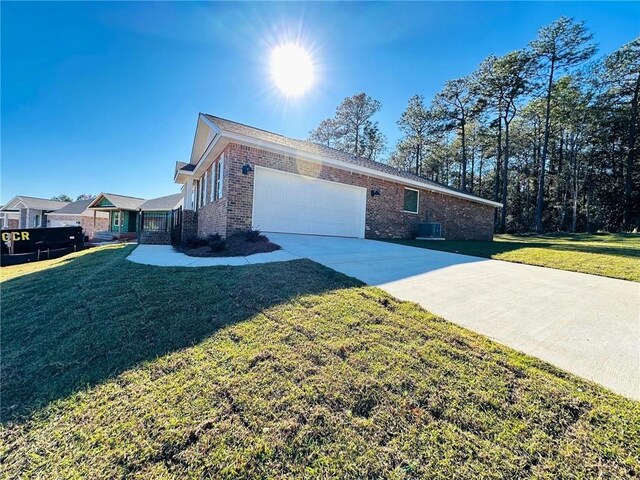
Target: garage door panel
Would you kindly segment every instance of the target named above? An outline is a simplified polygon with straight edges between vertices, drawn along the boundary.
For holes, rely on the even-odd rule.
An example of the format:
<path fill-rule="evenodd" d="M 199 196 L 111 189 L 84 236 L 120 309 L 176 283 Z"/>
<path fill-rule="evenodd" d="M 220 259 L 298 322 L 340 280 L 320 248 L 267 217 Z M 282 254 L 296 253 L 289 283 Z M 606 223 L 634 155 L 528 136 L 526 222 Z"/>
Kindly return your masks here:
<path fill-rule="evenodd" d="M 266 168 L 256 167 L 254 174 L 253 227 L 264 231 L 356 237 L 364 237 L 364 220 L 366 205 L 366 189 L 340 183 L 326 181 Z"/>

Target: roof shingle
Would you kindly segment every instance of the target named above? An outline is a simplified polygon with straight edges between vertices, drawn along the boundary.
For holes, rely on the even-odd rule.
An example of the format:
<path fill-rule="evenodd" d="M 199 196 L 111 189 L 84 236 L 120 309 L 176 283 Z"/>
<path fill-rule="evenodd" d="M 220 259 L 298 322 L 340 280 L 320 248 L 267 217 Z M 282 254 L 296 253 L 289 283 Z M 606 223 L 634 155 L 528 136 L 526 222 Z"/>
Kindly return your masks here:
<path fill-rule="evenodd" d="M 208 114 L 202 114 L 209 120 L 218 126 L 221 130 L 251 137 L 260 140 L 274 143 L 305 152 L 335 159 L 388 174 L 447 190 L 470 197 L 476 198 L 480 201 L 487 202 L 484 198 L 439 183 L 429 179 L 394 167 L 387 164 L 355 156 L 330 147 L 309 141 L 295 139 L 212 115 Z M 188 164 L 180 170 L 192 170 L 196 165 Z"/>

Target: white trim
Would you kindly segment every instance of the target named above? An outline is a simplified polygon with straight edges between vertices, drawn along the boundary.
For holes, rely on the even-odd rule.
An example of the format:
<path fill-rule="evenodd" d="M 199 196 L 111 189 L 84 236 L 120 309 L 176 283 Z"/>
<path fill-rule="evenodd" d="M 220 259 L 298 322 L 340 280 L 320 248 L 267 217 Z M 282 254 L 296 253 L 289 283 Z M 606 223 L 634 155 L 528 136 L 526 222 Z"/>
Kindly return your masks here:
<path fill-rule="evenodd" d="M 210 203 L 214 202 L 216 199 L 215 200 L 216 184 L 216 169 L 215 164 L 211 165 L 210 187 Z"/>
<path fill-rule="evenodd" d="M 406 213 L 415 214 L 419 214 L 420 206 L 420 191 L 417 189 L 412 188 L 404 186 L 404 190 L 407 190 L 414 191 L 418 193 L 417 202 L 417 208 L 415 212 L 411 211 L 408 211 L 404 209 L 404 191 L 403 192 L 403 212 Z"/>
<path fill-rule="evenodd" d="M 207 188 L 208 180 L 208 170 L 205 170 L 203 178 L 204 179 L 203 183 L 203 187 L 204 193 L 203 191 L 204 200 L 204 204 L 205 206 L 208 202 Z"/>
<path fill-rule="evenodd" d="M 219 134 L 223 131 L 203 114 L 201 112 L 199 115 L 199 119 L 202 119 L 205 123 L 209 125 L 215 134 Z"/>
<path fill-rule="evenodd" d="M 220 157 L 216 165 L 216 200 L 223 198 L 224 180 L 224 176 L 225 158 L 223 153 Z"/>

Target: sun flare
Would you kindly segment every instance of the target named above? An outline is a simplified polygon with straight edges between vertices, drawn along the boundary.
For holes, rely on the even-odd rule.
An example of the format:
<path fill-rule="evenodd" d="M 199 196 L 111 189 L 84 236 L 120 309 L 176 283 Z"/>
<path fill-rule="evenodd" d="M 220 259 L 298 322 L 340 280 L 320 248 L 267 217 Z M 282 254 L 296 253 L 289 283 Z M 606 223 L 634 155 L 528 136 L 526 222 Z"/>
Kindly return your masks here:
<path fill-rule="evenodd" d="M 287 96 L 298 96 L 304 93 L 312 86 L 314 79 L 314 67 L 312 59 L 309 53 L 303 48 L 298 45 L 290 43 L 274 47 L 271 53 L 271 75 L 277 87 Z"/>

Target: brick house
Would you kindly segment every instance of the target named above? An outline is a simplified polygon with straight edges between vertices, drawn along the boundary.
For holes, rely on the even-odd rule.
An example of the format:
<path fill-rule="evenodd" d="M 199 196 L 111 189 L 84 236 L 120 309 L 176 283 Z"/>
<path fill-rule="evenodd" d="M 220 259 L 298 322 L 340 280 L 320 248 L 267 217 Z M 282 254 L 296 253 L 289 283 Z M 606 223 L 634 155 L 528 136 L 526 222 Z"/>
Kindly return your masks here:
<path fill-rule="evenodd" d="M 110 193 L 99 193 L 89 204 L 87 208 L 92 212 L 102 212 L 108 216 L 108 221 L 105 229 L 101 231 L 97 231 L 95 237 L 100 240 L 110 240 L 117 239 L 124 240 L 137 238 L 138 225 L 140 208 L 146 200 L 141 198 L 114 194 Z"/>
<path fill-rule="evenodd" d="M 57 210 L 47 214 L 47 227 L 77 226 L 82 226 L 84 235 L 92 239 L 95 232 L 107 230 L 109 226 L 109 215 L 107 212 L 93 211 L 88 208 L 93 201 L 92 199 L 71 202 Z"/>
<path fill-rule="evenodd" d="M 41 198 L 19 195 L 12 199 L 0 209 L 0 228 L 34 228 L 47 226 L 47 218 L 49 214 L 67 205 L 70 202 L 64 202 Z"/>
<path fill-rule="evenodd" d="M 219 233 L 222 237 L 252 228 L 273 232 L 376 238 L 408 238 L 416 236 L 418 224 L 429 222 L 441 224 L 443 238 L 492 240 L 494 212 L 499 203 L 453 189 L 382 163 L 356 157 L 312 142 L 297 140 L 206 114 L 200 114 L 189 163 L 177 162 L 173 179 L 183 186 L 183 237 Z"/>

